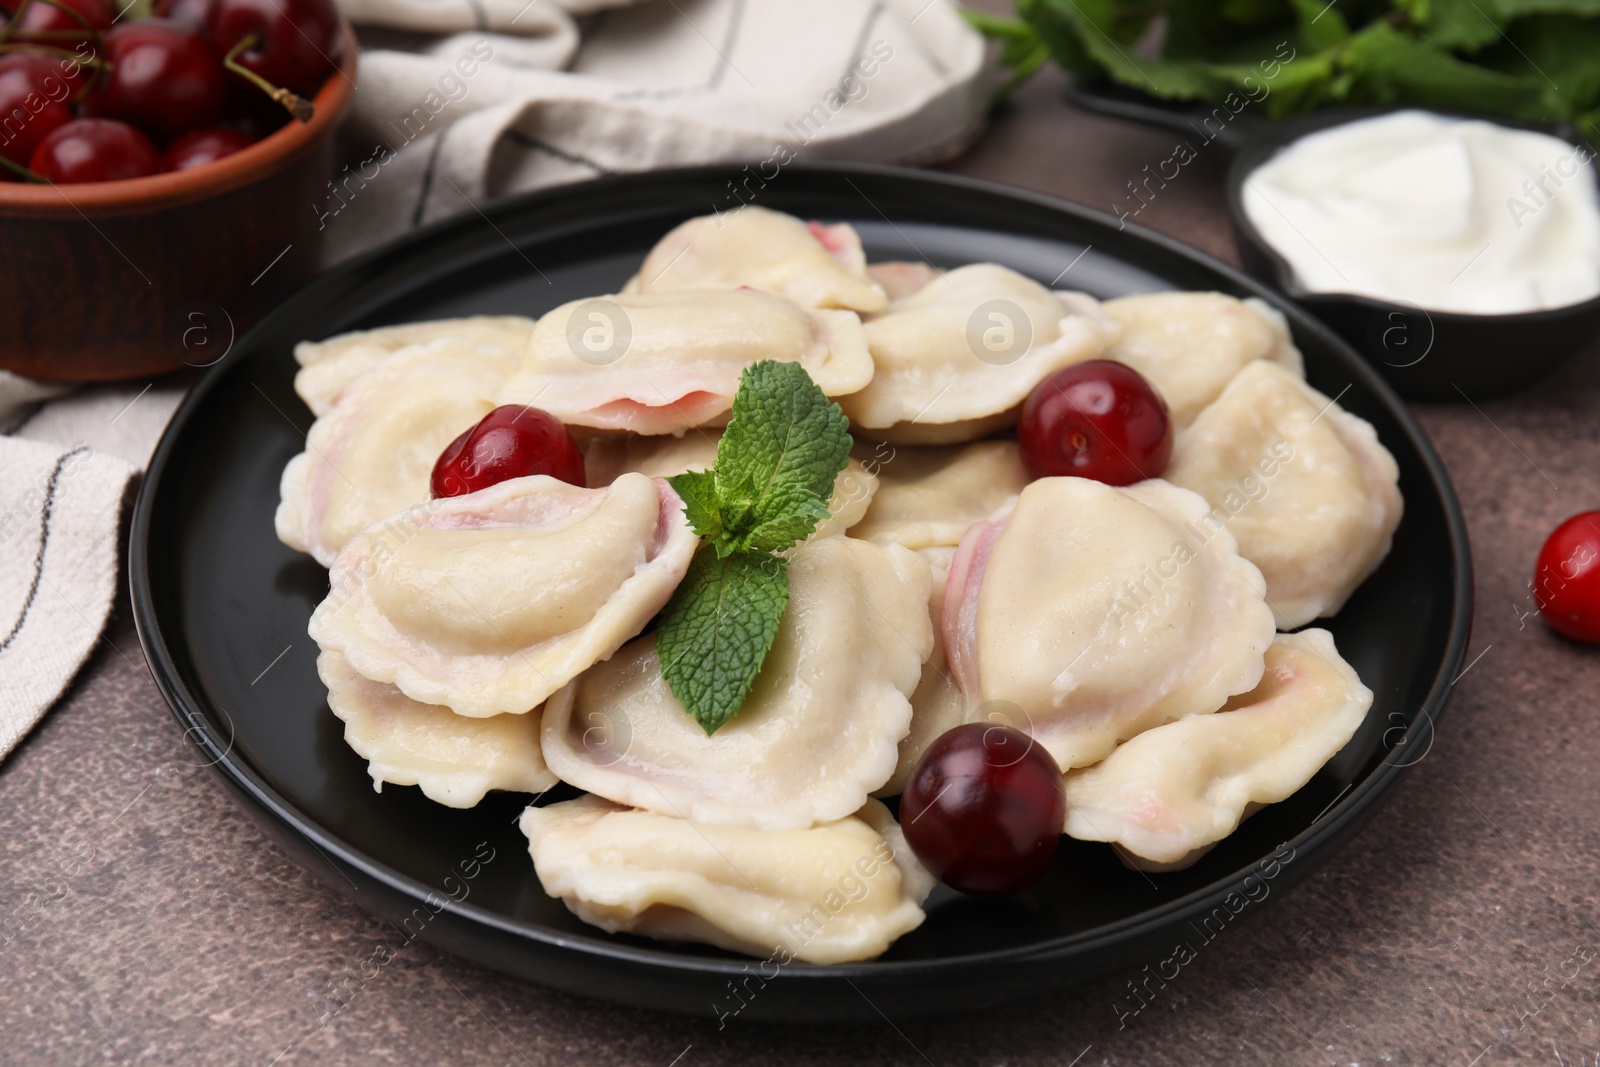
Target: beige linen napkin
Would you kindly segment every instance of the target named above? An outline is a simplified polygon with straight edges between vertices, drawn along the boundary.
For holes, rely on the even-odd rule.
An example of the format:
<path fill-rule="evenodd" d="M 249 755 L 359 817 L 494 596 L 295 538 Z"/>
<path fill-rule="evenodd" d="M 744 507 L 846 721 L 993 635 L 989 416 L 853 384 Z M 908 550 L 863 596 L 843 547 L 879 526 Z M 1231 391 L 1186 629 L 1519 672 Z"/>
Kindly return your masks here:
<path fill-rule="evenodd" d="M 91 387 L 72 392 L 0 373 L 0 467 L 0 757 L 9 752 L 57 700 L 100 639 L 122 578 L 119 566 L 124 515 L 137 477 L 182 393 L 181 384 L 147 382 Z"/>
<path fill-rule="evenodd" d="M 952 0 L 649 0 L 637 3 L 596 0 L 340 0 L 366 42 L 354 108 L 342 142 L 349 162 L 314 209 L 325 228 L 330 261 L 494 197 L 601 175 L 715 161 L 747 161 L 753 176 L 745 190 L 731 189 L 721 211 L 738 206 L 794 159 L 917 163 L 949 157 L 975 137 L 985 113 L 982 39 L 960 17 Z M 382 28 L 412 31 L 399 40 Z"/>

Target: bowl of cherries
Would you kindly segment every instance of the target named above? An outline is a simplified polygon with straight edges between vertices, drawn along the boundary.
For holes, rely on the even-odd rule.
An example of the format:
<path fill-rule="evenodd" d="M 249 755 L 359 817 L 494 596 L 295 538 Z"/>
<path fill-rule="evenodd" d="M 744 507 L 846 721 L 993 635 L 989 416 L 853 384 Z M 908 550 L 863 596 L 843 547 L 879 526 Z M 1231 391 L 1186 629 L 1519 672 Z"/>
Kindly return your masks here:
<path fill-rule="evenodd" d="M 0 368 L 55 382 L 137 377 L 216 362 L 244 328 L 316 273 L 321 235 L 317 211 L 333 168 L 333 135 L 353 93 L 358 46 L 332 0 L 154 0 L 37 0 L 0 0 L 0 321 Z"/>

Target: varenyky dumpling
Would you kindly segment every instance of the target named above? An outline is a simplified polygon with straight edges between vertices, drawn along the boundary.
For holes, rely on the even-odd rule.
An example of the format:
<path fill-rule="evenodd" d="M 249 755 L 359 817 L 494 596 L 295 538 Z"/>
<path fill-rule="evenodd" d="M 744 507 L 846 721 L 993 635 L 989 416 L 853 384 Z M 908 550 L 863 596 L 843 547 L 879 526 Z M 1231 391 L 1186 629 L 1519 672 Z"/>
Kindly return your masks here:
<path fill-rule="evenodd" d="M 570 426 L 648 435 L 681 434 L 692 428 L 726 421 L 743 369 L 760 360 L 799 362 L 825 394 L 835 397 L 858 390 L 873 378 L 873 365 L 859 318 L 853 312 L 804 308 L 783 297 L 754 290 L 691 289 L 620 295 L 570 302 L 540 318 L 528 342 L 520 371 L 503 384 L 498 402 L 540 407 Z"/>
<path fill-rule="evenodd" d="M 611 801 L 708 824 L 787 830 L 843 818 L 858 809 L 895 771 L 898 745 L 911 724 L 910 697 L 934 640 L 928 611 L 929 569 L 915 554 L 895 546 L 881 547 L 850 538 L 830 537 L 807 542 L 793 552 L 788 569 L 790 598 L 777 635 L 743 707 L 711 737 L 683 708 L 662 676 L 654 635 L 647 635 L 595 666 L 550 699 L 544 711 L 542 737 L 546 761 L 561 779 Z"/>
<path fill-rule="evenodd" d="M 607 485 L 623 472 L 633 472 L 665 478 L 691 471 L 705 471 L 714 464 L 722 430 L 714 428 L 696 428 L 679 437 L 663 436 L 608 435 L 592 438 L 583 446 L 588 480 L 591 486 Z M 838 474 L 828 507 L 831 517 L 818 523 L 812 537 L 831 536 L 851 528 L 864 516 L 877 489 L 878 481 L 859 460 L 851 459 L 847 467 Z"/>
<path fill-rule="evenodd" d="M 354 536 L 330 568 L 331 595 L 313 612 L 308 631 L 323 649 L 341 652 L 354 670 L 373 681 L 390 682 L 412 699 L 475 717 L 530 711 L 588 667 L 616 651 L 664 606 L 684 574 L 699 540 L 684 518 L 682 502 L 666 482 L 628 473 L 604 489 L 582 489 L 543 475 L 509 480 L 471 494 L 431 501 Z"/>
<path fill-rule="evenodd" d="M 878 486 L 862 520 L 851 529 L 851 536 L 878 543 L 896 543 L 915 550 L 957 546 L 968 527 L 986 518 L 1029 483 L 1015 441 L 985 441 L 965 445 L 932 447 L 878 445 L 857 450 L 877 476 Z"/>
<path fill-rule="evenodd" d="M 1211 846 L 1233 832 L 1252 807 L 1284 800 L 1306 784 L 1356 733 L 1374 698 L 1337 651 L 1327 630 L 1314 629 L 1277 637 L 1267 652 L 1265 675 L 1255 690 L 1232 699 L 1216 714 L 1193 716 L 1146 731 L 1120 745 L 1099 764 L 1067 773 L 1065 833 L 1078 839 L 1116 842 L 1139 868 L 1171 870 L 1191 864 Z"/>
<path fill-rule="evenodd" d="M 1046 478 L 1031 483 L 1009 507 L 968 531 L 956 555 L 947 586 L 943 623 L 947 654 L 970 708 L 1005 701 L 1063 769 L 1096 763 L 1119 742 L 1170 720 L 1215 711 L 1231 696 L 1257 685 L 1275 626 L 1263 598 L 1261 572 L 1237 554 L 1232 536 L 1224 529 L 1205 537 L 1196 529 L 1207 508 L 1200 496 L 1155 479 L 1120 489 L 1078 478 Z"/>
<path fill-rule="evenodd" d="M 939 270 L 925 262 L 901 261 L 883 261 L 867 265 L 867 274 L 883 288 L 890 302 L 898 301 L 915 293 L 939 277 Z"/>
<path fill-rule="evenodd" d="M 857 814 L 811 828 L 773 831 L 696 824 L 670 816 L 619 807 L 595 796 L 525 810 L 520 822 L 541 885 L 583 921 L 611 933 L 626 932 L 666 941 L 705 943 L 784 964 L 797 959 L 818 965 L 872 959 L 925 920 L 921 904 L 936 883 L 910 852 L 892 815 L 877 801 L 868 801 Z"/>
<path fill-rule="evenodd" d="M 1239 372 L 1220 397 L 1180 434 L 1164 478 L 1201 494 L 1212 507 L 1199 526 L 1206 531 L 1224 526 L 1237 540 L 1241 554 L 1260 567 L 1267 584 L 1267 598 L 1281 629 L 1291 629 L 1319 617 L 1335 614 L 1387 554 L 1403 510 L 1396 463 L 1367 422 L 1348 413 L 1294 375 L 1269 362 L 1255 362 Z"/>
<path fill-rule="evenodd" d="M 519 361 L 500 349 L 445 338 L 399 351 L 341 393 L 334 407 L 314 422 L 307 436 L 305 451 L 293 458 L 282 473 L 275 523 L 279 540 L 329 566 L 349 539 L 363 528 L 428 499 L 431 470 L 444 447 L 493 409 L 496 390 Z"/>
<path fill-rule="evenodd" d="M 1218 397 L 1234 375 L 1252 361 L 1269 361 L 1303 378 L 1303 361 L 1289 334 L 1286 320 L 1276 309 L 1256 298 L 1241 300 L 1217 292 L 1166 292 L 1118 298 L 1101 304 L 1103 313 L 1121 325 L 1121 333 L 1104 356 L 1131 366 L 1151 382 L 1167 404 L 1175 428 L 1188 425 L 1204 407 Z"/>
<path fill-rule="evenodd" d="M 920 758 L 933 741 L 949 730 L 969 720 L 965 699 L 949 666 L 943 643 L 941 622 L 947 573 L 935 568 L 928 606 L 933 630 L 933 648 L 923 667 L 917 687 L 911 694 L 912 716 L 909 732 L 900 742 L 895 770 L 888 781 L 874 792 L 874 796 L 892 796 L 900 794 Z"/>
<path fill-rule="evenodd" d="M 1099 313 L 1097 301 L 1081 294 L 1055 293 L 1010 269 L 994 264 L 975 264 L 949 271 L 866 322 L 866 338 L 877 371 L 867 386 L 838 399 L 856 432 L 897 443 L 930 444 L 972 440 L 1015 422 L 1015 410 L 1039 382 L 1066 365 L 1100 356 L 1119 328 Z"/>
<path fill-rule="evenodd" d="M 888 301 L 882 289 L 867 275 L 865 258 L 858 235 L 849 224 L 806 223 L 792 216 L 750 204 L 735 210 L 691 219 L 674 228 L 655 245 L 623 292 L 649 293 L 683 289 L 730 289 L 744 286 L 781 295 L 803 306 L 869 312 L 881 310 Z"/>
<path fill-rule="evenodd" d="M 475 316 L 462 318 L 412 323 L 342 334 L 320 342 L 299 342 L 293 352 L 301 368 L 295 379 L 295 390 L 316 417 L 328 413 L 349 385 L 402 349 L 439 340 L 452 340 L 495 349 L 514 359 L 520 359 L 535 321 L 521 316 Z"/>
<path fill-rule="evenodd" d="M 379 791 L 383 783 L 419 786 L 424 795 L 438 803 L 455 808 L 472 808 L 491 790 L 541 793 L 558 782 L 546 767 L 539 744 L 537 717 L 505 714 L 484 718 L 463 717 L 444 707 L 416 702 L 388 684 L 370 681 L 353 671 L 339 653 L 328 651 L 318 657 L 317 670 L 329 691 L 328 706 L 345 724 L 345 741 L 360 756 L 368 760 L 368 772 Z"/>

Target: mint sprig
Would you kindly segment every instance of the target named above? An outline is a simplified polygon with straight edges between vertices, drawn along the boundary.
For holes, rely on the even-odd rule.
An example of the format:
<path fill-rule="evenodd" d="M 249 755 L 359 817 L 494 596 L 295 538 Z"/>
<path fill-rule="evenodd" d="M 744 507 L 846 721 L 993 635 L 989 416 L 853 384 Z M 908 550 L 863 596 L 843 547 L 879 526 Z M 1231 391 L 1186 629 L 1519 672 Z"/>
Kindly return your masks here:
<path fill-rule="evenodd" d="M 788 599 L 787 560 L 779 554 L 808 536 L 830 514 L 827 507 L 837 474 L 846 466 L 851 442 L 848 421 L 799 364 L 761 361 L 745 369 L 711 470 L 677 475 L 668 480 L 685 503 L 686 518 L 705 542 L 658 620 L 657 645 L 664 675 L 675 697 L 710 736 L 740 709 L 776 636 Z"/>

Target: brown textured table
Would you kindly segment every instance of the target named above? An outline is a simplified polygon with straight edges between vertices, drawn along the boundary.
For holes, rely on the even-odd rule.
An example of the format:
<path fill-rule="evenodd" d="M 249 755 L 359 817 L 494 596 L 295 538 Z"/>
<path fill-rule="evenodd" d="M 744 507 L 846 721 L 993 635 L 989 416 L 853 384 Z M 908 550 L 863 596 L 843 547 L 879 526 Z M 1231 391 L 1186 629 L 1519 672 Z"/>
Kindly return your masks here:
<path fill-rule="evenodd" d="M 744 1065 L 749 1064 L 1406 1064 L 1595 1063 L 1600 1056 L 1600 897 L 1600 741 L 1596 654 L 1551 635 L 1527 611 L 1527 577 L 1543 535 L 1566 514 L 1600 505 L 1600 345 L 1541 387 L 1512 400 L 1420 409 L 1463 498 L 1476 555 L 1478 600 L 1472 651 L 1434 745 L 1367 831 L 1305 884 L 1219 936 L 1137 1015 L 1121 979 L 1059 997 L 966 1017 L 843 1027 L 766 1028 L 668 1017 L 588 1002 L 501 977 L 414 942 L 356 990 L 346 1009 L 318 1029 L 331 983 L 355 973 L 392 932 L 285 858 L 240 815 L 208 772 L 190 765 L 174 722 L 149 680 L 124 602 L 102 645 L 60 707 L 0 768 L 0 1063 L 311 1064 L 315 1063 Z M 1030 85 L 979 144 L 949 168 L 1110 209 L 1127 179 L 1171 153 L 1170 136 L 1076 113 L 1059 101 L 1060 77 L 1048 72 Z M 1220 158 L 1200 156 L 1136 220 L 1232 260 L 1220 193 Z"/>

